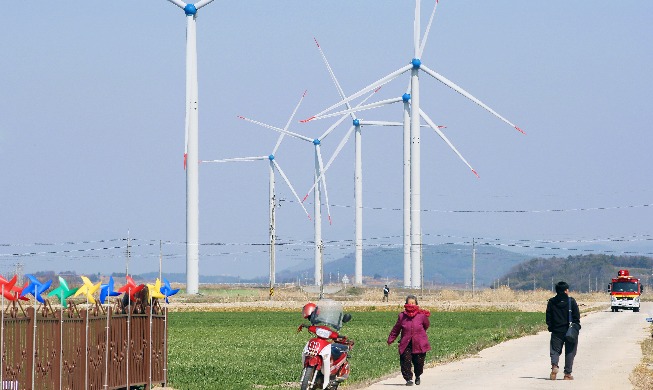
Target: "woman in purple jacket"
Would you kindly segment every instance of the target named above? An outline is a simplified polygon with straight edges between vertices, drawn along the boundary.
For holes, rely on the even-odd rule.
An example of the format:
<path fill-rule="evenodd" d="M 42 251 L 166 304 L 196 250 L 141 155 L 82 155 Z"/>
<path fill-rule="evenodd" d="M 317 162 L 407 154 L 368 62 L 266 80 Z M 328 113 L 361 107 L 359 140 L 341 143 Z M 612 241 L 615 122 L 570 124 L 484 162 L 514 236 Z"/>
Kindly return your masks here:
<path fill-rule="evenodd" d="M 431 350 L 426 331 L 430 325 L 429 317 L 431 312 L 420 309 L 417 303 L 417 298 L 413 295 L 408 295 L 406 299 L 405 310 L 399 314 L 398 319 L 391 331 L 387 341 L 388 345 L 392 344 L 401 332 L 401 337 L 399 344 L 400 363 L 402 375 L 405 380 L 407 386 L 413 386 L 413 374 L 411 370 L 411 362 L 414 367 L 415 373 L 415 384 L 420 385 L 420 377 L 423 371 L 426 353 Z"/>

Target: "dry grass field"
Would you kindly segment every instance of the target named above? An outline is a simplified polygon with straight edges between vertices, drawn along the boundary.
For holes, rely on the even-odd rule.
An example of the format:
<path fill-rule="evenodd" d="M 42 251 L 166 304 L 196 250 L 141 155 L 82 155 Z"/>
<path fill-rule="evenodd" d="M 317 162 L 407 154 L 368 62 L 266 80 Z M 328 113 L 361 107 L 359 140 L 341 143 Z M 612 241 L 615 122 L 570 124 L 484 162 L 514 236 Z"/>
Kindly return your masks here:
<path fill-rule="evenodd" d="M 392 289 L 389 302 L 382 302 L 382 293 L 380 288 L 364 288 L 350 287 L 332 294 L 326 294 L 325 297 L 341 301 L 349 309 L 377 311 L 398 311 L 403 305 L 405 296 L 410 293 L 418 295 L 420 306 L 433 311 L 506 311 L 545 312 L 547 300 L 555 294 L 547 290 L 526 291 L 512 290 L 506 287 L 481 290 L 474 294 L 470 291 L 460 290 L 416 290 Z M 238 288 L 214 285 L 216 286 L 202 286 L 201 295 L 197 296 L 178 295 L 171 299 L 170 311 L 231 311 L 270 310 L 291 311 L 301 308 L 306 302 L 318 300 L 318 294 L 310 292 L 294 287 L 276 287 L 273 299 L 269 299 L 267 288 Z M 581 313 L 609 307 L 609 297 L 606 293 L 576 294 L 572 292 L 580 306 Z"/>

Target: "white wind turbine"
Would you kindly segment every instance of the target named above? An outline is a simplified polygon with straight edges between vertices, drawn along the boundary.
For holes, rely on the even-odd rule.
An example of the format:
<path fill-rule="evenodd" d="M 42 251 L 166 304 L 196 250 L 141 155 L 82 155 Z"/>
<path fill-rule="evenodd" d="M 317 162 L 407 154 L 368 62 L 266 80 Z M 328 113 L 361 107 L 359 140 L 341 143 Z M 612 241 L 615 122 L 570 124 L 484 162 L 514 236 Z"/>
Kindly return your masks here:
<path fill-rule="evenodd" d="M 354 180 L 355 220 L 355 251 L 354 284 L 362 285 L 363 255 L 363 202 L 362 189 L 363 183 L 362 178 L 363 174 L 362 169 L 362 126 L 403 126 L 402 122 L 372 121 L 361 120 L 357 117 L 349 102 L 346 105 L 348 109 L 352 120 L 352 125 L 338 146 L 330 159 L 324 167 L 321 175 L 324 175 L 350 138 L 353 132 L 355 135 L 355 157 Z M 330 65 L 322 48 L 315 37 L 314 39 L 317 47 L 340 96 L 344 100 L 346 96 Z M 309 190 L 306 197 L 313 191 L 321 179 L 321 176 L 316 179 L 313 185 Z M 343 120 L 348 115 L 344 114 Z"/>
<path fill-rule="evenodd" d="M 319 137 L 313 139 L 291 131 L 268 125 L 267 124 L 240 116 L 239 118 L 303 141 L 311 143 L 314 149 L 314 179 L 319 182 L 315 185 L 314 202 L 314 246 L 315 268 L 314 276 L 315 278 L 315 285 L 323 287 L 323 255 L 324 247 L 322 237 L 321 198 L 321 193 L 324 192 L 328 218 L 331 224 L 330 206 L 328 199 L 328 193 L 326 185 L 326 179 L 323 173 L 324 167 L 321 151 L 321 143 L 332 131 L 346 119 L 347 115 L 344 115 L 331 126 Z M 366 102 L 376 91 L 376 90 L 359 104 L 359 106 Z M 307 199 L 308 194 L 299 202 L 303 203 Z"/>
<path fill-rule="evenodd" d="M 281 132 L 273 149 L 271 154 L 264 156 L 223 159 L 221 160 L 203 160 L 202 163 L 217 163 L 240 162 L 269 161 L 269 244 L 270 266 L 269 288 L 271 292 L 275 285 L 276 263 L 275 245 L 276 241 L 276 203 L 275 180 L 275 170 L 277 170 L 297 200 L 299 204 L 310 219 L 310 216 L 300 199 L 291 183 L 277 161 L 276 156 L 277 151 L 285 135 Z M 304 92 L 285 126 L 282 130 L 287 131 L 307 92 Z M 238 117 L 242 119 L 246 118 Z"/>
<path fill-rule="evenodd" d="M 212 2 L 214 0 L 201 0 L 194 4 L 188 4 L 180 0 L 167 0 L 184 10 L 187 21 L 186 46 L 186 96 L 185 107 L 186 113 L 185 128 L 184 168 L 186 172 L 186 195 L 187 199 L 186 216 L 186 265 L 187 281 L 186 290 L 188 294 L 197 294 L 199 290 L 199 187 L 198 170 L 199 166 L 198 147 L 198 95 L 196 29 L 196 19 L 198 10 Z"/>
<path fill-rule="evenodd" d="M 308 119 L 301 122 L 304 122 L 366 110 L 400 102 L 404 102 L 404 207 L 410 204 L 410 227 L 405 213 L 404 222 L 404 284 L 418 289 L 421 285 L 421 215 L 420 130 L 421 126 L 420 118 L 424 119 L 476 175 L 477 173 L 420 107 L 419 79 L 420 71 L 424 72 L 483 108 L 493 115 L 517 130 L 524 133 L 521 129 L 445 77 L 432 70 L 422 63 L 421 58 L 438 4 L 436 0 L 425 34 L 421 37 L 420 19 L 421 15 L 421 0 L 415 0 L 414 33 L 414 56 L 408 64 L 384 77 Z M 407 93 L 400 97 L 386 100 L 334 113 L 329 113 L 334 109 L 384 85 L 409 71 L 411 72 L 410 87 L 410 94 Z M 406 155 L 410 152 L 409 166 L 407 171 Z M 410 252 L 406 248 L 408 244 L 407 239 L 409 235 Z M 410 181 L 406 176 L 406 171 L 410 172 Z M 410 139 L 410 145 L 409 149 L 407 143 Z M 410 268 L 410 277 L 407 275 Z"/>

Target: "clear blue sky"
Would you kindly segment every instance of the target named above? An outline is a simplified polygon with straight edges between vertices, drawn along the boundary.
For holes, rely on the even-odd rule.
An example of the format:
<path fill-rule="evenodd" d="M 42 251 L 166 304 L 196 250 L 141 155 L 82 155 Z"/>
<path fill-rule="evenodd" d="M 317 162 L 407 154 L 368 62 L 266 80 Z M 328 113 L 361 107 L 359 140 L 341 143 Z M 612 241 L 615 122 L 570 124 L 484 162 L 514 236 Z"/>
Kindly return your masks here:
<path fill-rule="evenodd" d="M 422 207 L 431 210 L 534 210 L 623 207 L 607 210 L 513 213 L 467 213 L 423 212 L 423 233 L 454 236 L 425 238 L 425 243 L 464 242 L 469 237 L 498 238 L 506 244 L 519 240 L 590 240 L 628 236 L 651 236 L 652 207 L 631 207 L 653 203 L 651 186 L 653 98 L 652 2 L 564 1 L 535 2 L 442 0 L 423 58 L 424 63 L 460 85 L 528 132 L 525 137 L 432 79 L 422 78 L 422 106 L 436 122 L 447 125 L 446 134 L 480 173 L 478 181 L 433 132 L 422 131 Z M 185 175 L 183 168 L 185 69 L 185 17 L 181 10 L 164 0 L 64 4 L 60 2 L 21 2 L 0 15 L 0 216 L 0 254 L 88 249 L 125 244 L 80 242 L 124 238 L 129 230 L 142 246 L 134 247 L 134 273 L 157 269 L 158 240 L 165 240 L 166 271 L 184 271 L 185 209 Z M 309 91 L 298 117 L 308 117 L 339 100 L 312 39 L 318 37 L 345 91 L 349 94 L 407 63 L 412 57 L 413 1 L 216 1 L 199 12 L 198 33 L 200 100 L 200 158 L 207 159 L 269 154 L 277 134 L 236 119 L 238 114 L 283 126 L 303 90 Z M 265 164 L 200 166 L 200 238 L 203 243 L 265 243 L 267 239 L 267 168 Z M 364 130 L 364 206 L 392 209 L 402 207 L 401 131 L 368 128 Z M 200 267 L 202 274 L 266 275 L 267 255 L 262 246 L 202 246 Z M 27 271 L 52 268 L 105 273 L 123 269 L 123 249 L 20 257 Z M 312 226 L 298 206 L 284 201 L 278 215 L 279 239 L 299 244 L 278 253 L 279 268 L 312 260 Z M 312 146 L 286 138 L 276 156 L 301 194 L 312 184 Z M 330 202 L 339 205 L 353 205 L 353 141 L 328 173 Z M 365 238 L 401 236 L 401 211 L 365 210 Z M 333 226 L 324 226 L 324 241 L 353 240 L 353 209 L 333 207 Z M 363 119 L 401 120 L 400 107 L 360 114 Z M 293 124 L 293 130 L 314 138 L 331 122 L 321 121 L 314 124 Z M 381 98 L 399 96 L 408 84 L 405 77 L 383 88 Z M 329 157 L 348 127 L 342 126 L 322 144 Z M 349 249 L 327 247 L 327 259 L 336 259 Z M 423 27 L 434 1 L 423 0 Z M 0 267 L 7 267 L 19 259 L 0 255 Z M 647 241 L 635 241 L 640 251 L 653 252 Z M 290 199 L 290 193 L 279 180 L 279 197 Z M 400 244 L 400 237 L 377 240 L 387 244 Z M 154 239 L 157 246 L 143 245 Z"/>

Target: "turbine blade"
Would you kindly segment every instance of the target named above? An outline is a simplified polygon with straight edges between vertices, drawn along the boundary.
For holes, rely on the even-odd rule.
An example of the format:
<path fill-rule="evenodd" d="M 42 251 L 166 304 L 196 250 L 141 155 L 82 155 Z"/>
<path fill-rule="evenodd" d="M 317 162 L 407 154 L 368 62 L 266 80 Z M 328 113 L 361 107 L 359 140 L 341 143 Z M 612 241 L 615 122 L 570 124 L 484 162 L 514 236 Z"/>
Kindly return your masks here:
<path fill-rule="evenodd" d="M 280 166 L 276 161 L 277 160 L 272 160 L 273 163 L 275 167 L 279 172 L 281 176 L 297 200 L 299 205 L 300 205 L 310 220 L 311 218 L 310 214 L 308 212 L 304 206 L 291 183 Z"/>
<path fill-rule="evenodd" d="M 330 211 L 330 207 L 327 188 L 326 183 L 326 177 L 324 173 L 325 172 L 324 168 L 323 161 L 320 149 L 320 145 L 316 145 L 316 150 L 320 172 L 319 176 L 321 176 L 323 191 L 324 189 L 325 201 L 327 208 L 327 213 L 330 226 L 332 222 Z"/>
<path fill-rule="evenodd" d="M 256 157 L 251 157 L 233 158 L 217 160 L 201 160 L 202 163 L 218 163 L 239 162 L 251 162 L 256 161 L 267 160 L 269 156 L 260 156 Z"/>
<path fill-rule="evenodd" d="M 355 93 L 349 97 L 337 103 L 317 114 L 314 116 L 319 116 L 324 114 L 338 107 L 359 97 L 384 85 L 398 77 L 412 68 L 412 64 L 408 64 L 371 84 L 366 87 Z M 309 122 L 312 118 L 307 119 L 301 122 Z"/>
<path fill-rule="evenodd" d="M 167 0 L 170 2 L 173 4 L 174 4 L 183 9 L 184 9 L 187 4 L 182 1 L 178 0 Z"/>
<path fill-rule="evenodd" d="M 434 7 L 429 20 L 428 24 L 419 49 L 419 58 L 423 57 L 423 53 L 428 37 L 434 18 L 439 1 L 440 0 L 436 0 Z"/>
<path fill-rule="evenodd" d="M 203 7 L 207 5 L 213 1 L 215 0 L 201 0 L 195 4 L 196 9 L 198 9 L 198 10 Z"/>
<path fill-rule="evenodd" d="M 238 116 L 238 118 L 258 125 L 278 132 L 287 135 L 306 141 L 311 142 L 313 142 L 313 140 L 309 138 L 296 133 L 292 132 L 273 126 L 257 121 L 242 116 Z"/>
<path fill-rule="evenodd" d="M 313 184 L 313 185 L 309 190 L 301 202 L 304 202 L 312 192 L 320 181 L 322 177 L 330 167 L 333 162 L 350 138 L 352 134 L 355 129 L 355 126 L 351 126 L 350 128 L 339 144 L 331 157 L 324 168 L 321 172 L 320 175 Z"/>
<path fill-rule="evenodd" d="M 341 115 L 345 115 L 351 113 L 363 111 L 395 103 L 402 101 L 402 97 L 393 98 L 384 100 L 366 105 L 359 106 L 349 109 L 337 112 L 312 117 L 310 120 L 317 120 L 331 117 Z"/>
<path fill-rule="evenodd" d="M 299 101 L 295 107 L 293 112 L 292 113 L 283 130 L 288 131 L 288 129 L 298 110 L 303 100 L 307 93 L 307 90 L 305 90 Z M 285 134 L 282 133 L 279 137 L 275 146 L 272 153 L 274 155 L 277 151 L 285 135 Z"/>
<path fill-rule="evenodd" d="M 415 10 L 414 23 L 414 52 L 415 58 L 419 58 L 419 46 L 421 31 L 421 24 L 420 26 L 421 18 L 421 0 L 416 0 Z"/>
<path fill-rule="evenodd" d="M 322 140 L 327 136 L 339 125 L 347 118 L 347 114 L 344 114 L 341 118 L 325 131 L 325 132 L 317 139 Z M 380 87 L 376 89 L 368 96 L 356 106 L 356 108 L 361 106 L 370 98 L 382 88 Z"/>
<path fill-rule="evenodd" d="M 343 121 L 349 117 L 347 116 L 349 115 L 345 114 L 340 118 L 323 133 L 323 134 L 317 139 L 322 140 L 327 136 L 338 126 L 342 123 L 345 122 Z"/>
<path fill-rule="evenodd" d="M 342 100 L 346 99 L 346 96 L 331 67 L 323 51 L 316 38 L 314 38 L 315 42 L 324 62 L 341 98 Z M 345 102 L 347 109 L 351 109 L 351 106 L 349 102 Z M 352 119 L 356 119 L 352 111 L 351 115 Z"/>
<path fill-rule="evenodd" d="M 420 116 L 428 123 L 430 127 L 434 129 L 436 132 L 458 156 L 470 169 L 478 178 L 479 176 L 476 171 L 448 139 L 444 134 L 439 128 L 424 111 L 420 109 Z"/>
<path fill-rule="evenodd" d="M 363 126 L 403 126 L 403 123 L 401 122 L 378 121 L 377 121 L 360 121 L 360 125 Z"/>
<path fill-rule="evenodd" d="M 492 114 L 499 119 L 513 127 L 517 130 L 526 135 L 526 133 L 514 124 L 499 114 L 479 100 L 467 92 L 445 77 L 432 70 L 424 65 L 419 68 L 434 78 L 447 86 L 465 97 L 472 101 Z"/>

